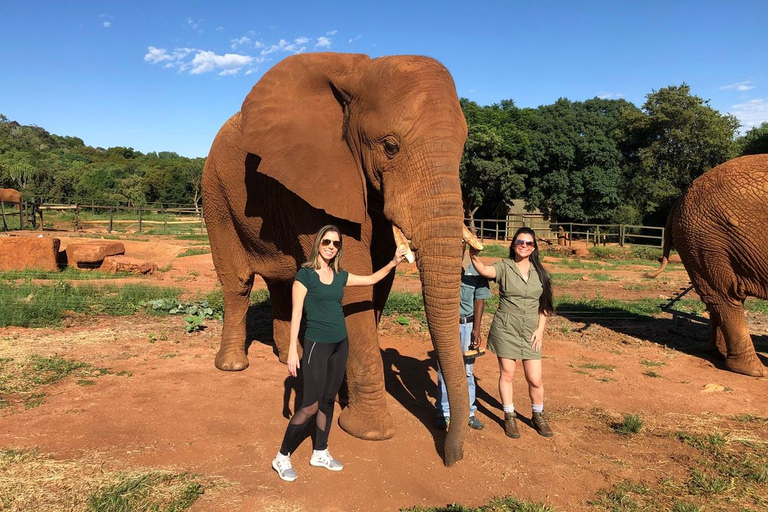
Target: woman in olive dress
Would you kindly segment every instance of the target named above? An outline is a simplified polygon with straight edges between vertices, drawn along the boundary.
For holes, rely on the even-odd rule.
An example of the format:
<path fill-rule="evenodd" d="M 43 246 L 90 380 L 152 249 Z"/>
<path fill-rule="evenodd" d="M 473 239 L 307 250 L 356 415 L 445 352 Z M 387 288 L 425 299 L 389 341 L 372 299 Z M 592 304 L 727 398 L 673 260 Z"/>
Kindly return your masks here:
<path fill-rule="evenodd" d="M 550 277 L 539 261 L 535 232 L 526 226 L 517 230 L 510 245 L 510 256 L 491 265 L 481 263 L 476 250 L 471 250 L 472 264 L 480 275 L 498 282 L 500 296 L 499 305 L 490 329 L 487 348 L 497 356 L 500 370 L 499 389 L 505 416 L 505 434 L 514 439 L 520 438 L 513 401 L 513 381 L 517 360 L 522 360 L 524 373 L 527 381 L 532 407 L 532 423 L 540 435 L 550 438 L 553 434 L 544 414 L 544 394 L 541 359 L 543 338 L 547 317 L 554 312 Z"/>

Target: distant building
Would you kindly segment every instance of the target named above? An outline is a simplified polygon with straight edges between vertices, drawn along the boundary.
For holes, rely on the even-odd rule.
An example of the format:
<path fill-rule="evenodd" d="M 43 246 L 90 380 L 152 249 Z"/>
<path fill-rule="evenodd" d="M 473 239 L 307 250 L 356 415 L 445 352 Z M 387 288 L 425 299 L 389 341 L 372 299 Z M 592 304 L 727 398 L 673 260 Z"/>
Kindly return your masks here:
<path fill-rule="evenodd" d="M 550 223 L 555 221 L 548 218 L 541 212 L 538 209 L 528 212 L 525 207 L 525 201 L 522 199 L 514 199 L 511 203 L 501 202 L 494 212 L 495 217 L 501 219 L 506 219 L 506 239 L 511 239 L 517 229 L 524 226 L 529 227 L 535 231 L 539 238 L 556 239 L 558 234 L 551 232 Z"/>

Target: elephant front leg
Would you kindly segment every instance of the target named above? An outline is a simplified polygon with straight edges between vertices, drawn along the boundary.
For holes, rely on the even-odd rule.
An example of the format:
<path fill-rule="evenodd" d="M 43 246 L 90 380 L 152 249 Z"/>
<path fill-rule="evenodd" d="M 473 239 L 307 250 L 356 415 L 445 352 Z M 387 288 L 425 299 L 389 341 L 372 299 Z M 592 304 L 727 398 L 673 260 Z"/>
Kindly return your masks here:
<path fill-rule="evenodd" d="M 395 432 L 394 423 L 387 406 L 382 360 L 378 344 L 377 329 L 374 313 L 369 299 L 365 301 L 349 303 L 345 308 L 350 346 L 346 377 L 349 397 L 349 402 L 339 417 L 339 425 L 348 433 L 359 438 L 369 440 L 382 440 L 392 438 Z"/>
<path fill-rule="evenodd" d="M 734 372 L 756 377 L 763 377 L 768 376 L 768 371 L 757 356 L 748 328 L 745 321 L 744 310 L 742 306 L 726 305 L 711 308 L 711 327 L 717 337 L 717 329 L 721 330 L 725 347 L 725 363 L 727 368 Z M 721 348 L 715 339 L 716 347 Z"/>
<path fill-rule="evenodd" d="M 250 285 L 244 294 L 231 291 L 225 288 L 223 294 L 225 314 L 221 344 L 215 360 L 215 366 L 219 369 L 225 371 L 241 371 L 248 367 L 248 360 L 245 352 L 246 332 L 246 317 L 249 305 Z"/>

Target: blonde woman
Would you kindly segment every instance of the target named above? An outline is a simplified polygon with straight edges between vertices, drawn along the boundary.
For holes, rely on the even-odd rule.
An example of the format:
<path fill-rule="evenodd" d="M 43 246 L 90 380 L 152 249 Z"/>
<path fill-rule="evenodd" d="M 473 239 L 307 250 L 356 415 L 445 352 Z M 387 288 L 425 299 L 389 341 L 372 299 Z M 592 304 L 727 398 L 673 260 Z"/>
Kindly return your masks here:
<path fill-rule="evenodd" d="M 287 363 L 289 373 L 295 377 L 301 368 L 304 379 L 302 405 L 291 419 L 285 433 L 280 450 L 272 463 L 273 468 L 284 481 L 294 481 L 298 476 L 291 463 L 290 455 L 295 449 L 308 422 L 315 418 L 316 426 L 315 446 L 310 461 L 310 465 L 341 472 L 343 464 L 331 456 L 327 447 L 328 436 L 333 418 L 334 401 L 343 379 L 348 353 L 348 340 L 342 304 L 343 288 L 347 286 L 370 286 L 376 284 L 401 262 L 408 249 L 404 246 L 398 247 L 392 261 L 370 276 L 357 276 L 341 269 L 343 248 L 341 234 L 338 228 L 331 224 L 320 229 L 316 235 L 308 261 L 303 264 L 296 275 L 292 290 L 292 312 L 290 328 L 290 342 Z M 302 314 L 306 314 L 306 327 L 303 356 L 300 361 L 298 354 L 298 337 Z"/>

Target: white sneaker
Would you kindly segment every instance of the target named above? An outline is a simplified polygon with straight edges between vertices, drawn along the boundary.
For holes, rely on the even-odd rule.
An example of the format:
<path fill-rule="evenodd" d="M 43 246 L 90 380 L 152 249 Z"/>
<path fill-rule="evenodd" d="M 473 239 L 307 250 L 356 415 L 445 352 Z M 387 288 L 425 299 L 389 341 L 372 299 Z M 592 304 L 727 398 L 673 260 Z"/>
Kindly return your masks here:
<path fill-rule="evenodd" d="M 342 463 L 331 456 L 328 449 L 320 451 L 313 451 L 310 461 L 310 466 L 320 467 L 324 467 L 332 471 L 340 471 L 345 467 Z"/>
<path fill-rule="evenodd" d="M 285 481 L 291 482 L 297 479 L 298 475 L 296 471 L 293 468 L 291 463 L 290 456 L 284 457 L 276 457 L 272 462 L 272 467 L 278 474 L 281 479 Z"/>

